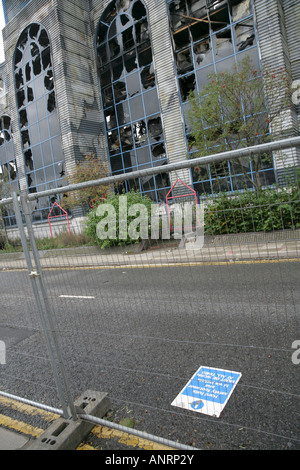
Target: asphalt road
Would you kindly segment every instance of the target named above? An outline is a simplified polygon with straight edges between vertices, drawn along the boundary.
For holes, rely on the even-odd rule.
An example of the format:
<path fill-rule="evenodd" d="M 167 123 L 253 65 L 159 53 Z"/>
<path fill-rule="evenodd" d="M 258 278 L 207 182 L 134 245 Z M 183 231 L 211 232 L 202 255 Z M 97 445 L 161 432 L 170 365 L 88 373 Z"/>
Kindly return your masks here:
<path fill-rule="evenodd" d="M 139 430 L 202 449 L 300 449 L 299 414 L 299 365 L 292 363 L 293 342 L 300 339 L 299 300 L 299 262 L 241 264 L 189 267 L 64 270 L 49 270 L 44 273 L 73 396 L 77 397 L 85 390 L 91 389 L 108 392 L 113 407 L 107 418 L 119 422 L 126 417 Z M 11 393 L 56 407 L 60 407 L 45 345 L 43 340 L 38 313 L 27 274 L 23 272 L 1 272 L 0 338 L 7 343 L 7 364 L 0 367 L 0 387 Z M 170 405 L 173 400 L 200 366 L 205 366 L 239 372 L 243 375 L 219 419 Z M 93 437 L 94 444 L 103 449 L 126 447 L 122 443 Z"/>

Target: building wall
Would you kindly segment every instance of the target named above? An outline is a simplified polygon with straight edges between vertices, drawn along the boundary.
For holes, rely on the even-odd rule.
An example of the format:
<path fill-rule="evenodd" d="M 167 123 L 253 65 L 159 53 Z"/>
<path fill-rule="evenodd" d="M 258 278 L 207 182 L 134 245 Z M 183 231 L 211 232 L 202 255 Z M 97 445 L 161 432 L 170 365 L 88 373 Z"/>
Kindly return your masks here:
<path fill-rule="evenodd" d="M 15 47 L 22 30 L 31 23 L 36 22 L 44 26 L 49 34 L 51 46 L 55 85 L 61 134 L 61 144 L 63 149 L 67 170 L 72 170 L 76 161 L 86 155 L 93 154 L 104 160 L 108 158 L 104 124 L 97 71 L 95 47 L 95 33 L 101 16 L 109 2 L 105 0 L 32 0 L 28 2 L 6 1 L 6 14 L 8 22 L 3 32 L 6 59 L 0 70 L 6 81 L 6 93 L 0 93 L 0 107 L 4 110 L 9 102 L 8 110 L 12 120 L 14 131 L 14 145 L 21 189 L 26 189 L 26 180 L 20 134 L 18 130 L 18 115 L 16 101 L 13 67 Z M 143 0 L 148 10 L 157 87 L 165 136 L 167 158 L 171 163 L 187 157 L 187 146 L 183 113 L 181 106 L 166 0 Z M 300 3 L 296 0 L 254 0 L 255 13 L 262 64 L 268 64 L 275 67 L 283 66 L 290 70 L 294 81 L 300 80 Z M 300 106 L 295 104 L 285 116 L 291 135 L 299 133 Z M 187 183 L 191 183 L 190 171 L 185 170 L 171 175 L 171 184 L 179 177 Z M 295 152 L 288 155 L 290 163 L 295 166 L 300 165 L 300 156 Z"/>

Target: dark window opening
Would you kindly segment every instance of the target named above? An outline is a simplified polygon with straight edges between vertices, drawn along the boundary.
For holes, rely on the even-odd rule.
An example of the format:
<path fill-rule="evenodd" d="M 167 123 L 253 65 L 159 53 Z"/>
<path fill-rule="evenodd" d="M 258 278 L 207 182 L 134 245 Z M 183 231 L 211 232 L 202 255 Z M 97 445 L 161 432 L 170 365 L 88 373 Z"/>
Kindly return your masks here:
<path fill-rule="evenodd" d="M 119 40 L 116 38 L 113 39 L 109 41 L 109 46 L 110 58 L 113 58 L 120 54 L 121 49 L 120 47 Z"/>
<path fill-rule="evenodd" d="M 19 115 L 21 128 L 24 127 L 26 127 L 28 125 L 28 121 L 26 109 L 22 109 L 24 110 L 20 110 Z"/>
<path fill-rule="evenodd" d="M 129 73 L 137 69 L 137 63 L 136 54 L 135 50 L 133 50 L 126 54 L 125 53 L 124 60 L 125 68 L 128 73 Z"/>
<path fill-rule="evenodd" d="M 152 138 L 157 141 L 162 139 L 163 130 L 162 127 L 161 118 L 159 117 L 155 117 L 157 118 L 150 118 L 148 121 L 148 130 L 150 138 Z"/>
<path fill-rule="evenodd" d="M 38 41 L 42 48 L 47 48 L 45 47 L 49 46 L 49 39 L 46 31 L 44 30 L 46 29 L 42 29 L 39 36 Z"/>
<path fill-rule="evenodd" d="M 213 59 L 211 46 L 210 41 L 211 40 L 207 39 L 195 45 L 194 46 L 193 50 L 195 58 L 195 62 L 199 68 L 200 67 L 205 66 L 211 63 L 212 63 Z"/>
<path fill-rule="evenodd" d="M 235 41 L 238 51 L 242 51 L 249 47 L 253 46 L 256 42 L 255 40 L 255 36 L 253 22 L 251 19 L 246 20 L 246 21 L 239 23 L 235 26 Z"/>
<path fill-rule="evenodd" d="M 113 131 L 108 133 L 108 143 L 110 154 L 112 155 L 119 151 L 120 147 L 119 135 L 117 130 L 115 130 Z"/>
<path fill-rule="evenodd" d="M 46 89 L 49 91 L 53 90 L 54 88 L 53 74 L 52 69 L 49 69 L 44 79 L 44 84 Z"/>
<path fill-rule="evenodd" d="M 190 48 L 188 48 L 181 51 L 176 54 L 176 59 L 177 69 L 179 74 L 184 74 L 192 70 L 193 69 L 193 65 L 192 61 Z"/>
<path fill-rule="evenodd" d="M 211 9 L 209 15 L 210 19 L 211 27 L 213 31 L 217 31 L 224 28 L 229 25 L 230 25 L 230 21 L 228 8 L 227 5 L 222 8 L 216 11 L 212 10 Z"/>
<path fill-rule="evenodd" d="M 24 106 L 25 102 L 25 95 L 24 90 L 21 90 L 17 92 L 17 104 L 18 108 L 20 108 Z"/>
<path fill-rule="evenodd" d="M 113 76 L 113 80 L 117 80 L 120 79 L 123 74 L 123 62 L 122 57 L 120 57 L 112 62 L 112 68 Z"/>
<path fill-rule="evenodd" d="M 18 89 L 22 86 L 24 85 L 22 69 L 21 69 L 15 74 L 15 78 L 16 88 Z"/>
<path fill-rule="evenodd" d="M 142 20 L 144 21 L 140 22 L 135 25 L 136 36 L 136 40 L 137 44 L 141 44 L 148 40 L 149 40 L 148 22 L 146 20 Z"/>
<path fill-rule="evenodd" d="M 165 156 L 165 147 L 163 143 L 159 143 L 161 144 L 152 145 L 151 150 L 152 154 L 154 158 L 158 158 L 164 156 Z"/>
<path fill-rule="evenodd" d="M 31 146 L 30 142 L 29 134 L 28 130 L 24 130 L 26 131 L 22 131 L 21 133 L 23 148 L 25 149 Z"/>
<path fill-rule="evenodd" d="M 133 17 L 135 20 L 139 20 L 147 14 L 144 6 L 141 1 L 137 0 L 133 6 L 132 13 Z"/>
<path fill-rule="evenodd" d="M 26 151 L 24 155 L 25 155 L 25 164 L 28 170 L 31 171 L 33 170 L 33 162 L 32 153 L 31 149 L 30 149 Z"/>
<path fill-rule="evenodd" d="M 131 126 L 126 126 L 120 129 L 120 131 L 121 145 L 123 150 L 129 150 L 133 148 L 133 138 L 131 128 Z"/>
<path fill-rule="evenodd" d="M 40 28 L 41 27 L 37 24 L 33 24 L 29 29 L 29 35 L 31 39 L 36 39 L 38 35 Z"/>
<path fill-rule="evenodd" d="M 153 68 L 153 64 L 151 64 L 151 65 L 144 68 L 141 72 L 141 80 L 144 90 L 146 90 L 155 86 L 155 76 Z"/>
<path fill-rule="evenodd" d="M 27 89 L 27 100 L 28 102 L 32 102 L 34 99 L 34 95 L 33 90 L 32 88 L 28 86 Z"/>
<path fill-rule="evenodd" d="M 53 112 L 54 111 L 56 107 L 56 103 L 55 96 L 54 92 L 51 92 L 48 97 L 47 104 L 47 109 L 49 113 Z"/>
<path fill-rule="evenodd" d="M 105 41 L 107 36 L 108 28 L 108 26 L 101 23 L 102 24 L 99 24 L 97 36 L 97 45 L 98 45 Z"/>
<path fill-rule="evenodd" d="M 180 88 L 181 96 L 183 102 L 187 100 L 188 96 L 189 93 L 194 91 L 195 89 L 196 82 L 195 78 L 195 74 L 194 73 L 187 76 L 183 77 L 179 79 L 179 84 Z"/>
<path fill-rule="evenodd" d="M 122 32 L 123 50 L 124 51 L 126 51 L 132 48 L 134 45 L 135 44 L 133 36 L 133 27 L 131 26 L 123 32 Z"/>
<path fill-rule="evenodd" d="M 152 50 L 150 44 L 141 50 L 142 49 L 138 49 L 138 58 L 140 67 L 146 66 L 152 62 Z"/>
<path fill-rule="evenodd" d="M 119 82 L 114 83 L 114 92 L 115 102 L 118 103 L 118 102 L 126 99 L 127 97 L 126 86 L 124 82 L 123 81 L 119 81 Z"/>

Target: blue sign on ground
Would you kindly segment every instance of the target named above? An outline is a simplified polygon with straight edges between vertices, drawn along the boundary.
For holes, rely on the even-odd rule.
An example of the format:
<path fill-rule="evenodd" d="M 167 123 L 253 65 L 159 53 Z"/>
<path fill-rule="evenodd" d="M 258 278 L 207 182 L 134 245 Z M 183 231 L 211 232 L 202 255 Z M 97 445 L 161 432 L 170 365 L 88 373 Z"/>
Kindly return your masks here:
<path fill-rule="evenodd" d="M 219 417 L 230 397 L 241 376 L 241 373 L 227 370 L 201 366 L 172 403 L 173 406 L 181 407 L 208 415 Z"/>

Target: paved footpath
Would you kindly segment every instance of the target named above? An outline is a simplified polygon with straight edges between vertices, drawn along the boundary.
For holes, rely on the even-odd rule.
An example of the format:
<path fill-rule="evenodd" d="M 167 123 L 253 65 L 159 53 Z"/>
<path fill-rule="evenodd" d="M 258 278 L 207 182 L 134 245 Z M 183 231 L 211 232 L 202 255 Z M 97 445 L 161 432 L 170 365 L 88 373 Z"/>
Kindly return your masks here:
<path fill-rule="evenodd" d="M 275 238 L 275 234 L 248 234 L 248 236 L 224 236 L 205 238 L 204 246 L 200 248 L 192 241 L 170 243 L 163 246 L 153 246 L 141 251 L 139 245 L 133 245 L 105 250 L 92 246 L 40 251 L 40 259 L 42 268 L 73 268 L 77 267 L 106 268 L 112 266 L 126 267 L 163 266 L 182 264 L 220 263 L 243 262 L 253 262 L 263 260 L 277 261 L 284 260 L 295 260 L 300 259 L 300 242 L 299 229 L 297 233 L 290 231 L 277 233 Z M 0 254 L 0 271 L 11 269 L 26 269 L 26 263 L 23 253 Z"/>

